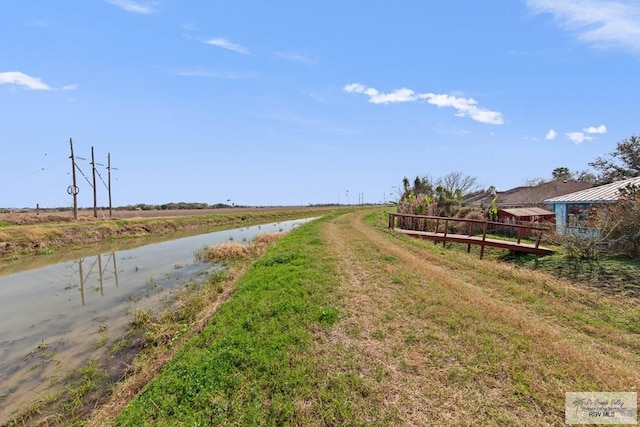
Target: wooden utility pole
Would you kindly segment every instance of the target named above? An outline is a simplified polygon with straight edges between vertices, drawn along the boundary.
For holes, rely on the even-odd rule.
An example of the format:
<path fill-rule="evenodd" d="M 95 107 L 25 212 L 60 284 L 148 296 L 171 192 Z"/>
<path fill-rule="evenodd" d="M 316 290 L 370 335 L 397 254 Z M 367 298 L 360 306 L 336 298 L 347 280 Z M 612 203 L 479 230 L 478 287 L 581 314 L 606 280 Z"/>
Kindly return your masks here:
<path fill-rule="evenodd" d="M 108 189 L 109 209 L 109 216 L 111 219 L 112 215 L 112 206 L 111 185 L 111 170 L 110 153 L 108 153 L 108 163 L 107 167 L 108 173 Z"/>
<path fill-rule="evenodd" d="M 94 148 L 92 145 L 91 150 L 92 161 L 91 161 L 93 177 L 93 199 L 94 203 L 93 207 L 94 213 L 94 217 L 97 218 L 97 197 L 96 176 L 95 160 L 94 155 Z"/>
<path fill-rule="evenodd" d="M 68 189 L 68 193 L 73 196 L 73 204 L 74 202 L 73 213 L 74 219 L 77 220 L 78 218 L 78 213 L 77 198 L 78 188 L 76 184 L 76 170 L 72 139 L 70 138 L 71 157 L 72 167 L 72 185 Z"/>

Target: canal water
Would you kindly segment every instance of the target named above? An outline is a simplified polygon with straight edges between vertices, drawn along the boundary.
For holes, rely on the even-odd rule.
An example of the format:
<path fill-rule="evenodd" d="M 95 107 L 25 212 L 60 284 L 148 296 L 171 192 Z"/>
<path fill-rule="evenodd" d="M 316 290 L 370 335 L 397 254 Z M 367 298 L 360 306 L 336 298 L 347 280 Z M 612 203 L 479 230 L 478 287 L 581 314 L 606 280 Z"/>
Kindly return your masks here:
<path fill-rule="evenodd" d="M 49 385 L 86 361 L 104 355 L 109 344 L 123 334 L 134 310 L 160 307 L 174 288 L 222 267 L 197 261 L 194 254 L 202 248 L 232 240 L 238 242 L 249 241 L 259 234 L 271 232 L 287 232 L 310 219 L 281 222 L 203 234 L 120 251 L 116 250 L 43 267 L 0 276 L 0 425 L 7 421 L 14 412 L 28 402 L 45 397 Z"/>

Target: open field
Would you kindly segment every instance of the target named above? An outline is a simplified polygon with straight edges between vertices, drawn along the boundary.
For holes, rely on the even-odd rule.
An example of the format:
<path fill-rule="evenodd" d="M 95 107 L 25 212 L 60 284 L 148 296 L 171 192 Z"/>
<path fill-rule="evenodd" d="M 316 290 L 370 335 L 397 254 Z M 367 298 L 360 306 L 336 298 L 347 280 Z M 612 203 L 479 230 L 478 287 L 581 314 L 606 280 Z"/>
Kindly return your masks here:
<path fill-rule="evenodd" d="M 121 219 L 167 217 L 205 215 L 230 214 L 248 212 L 265 212 L 286 211 L 306 209 L 320 210 L 332 208 L 293 206 L 286 206 L 284 207 L 238 207 L 207 209 L 186 209 L 164 210 L 113 210 L 110 219 L 108 210 L 98 210 L 98 217 L 94 217 L 93 209 L 78 209 L 78 221 L 96 221 L 112 219 L 116 220 Z M 70 211 L 46 210 L 42 209 L 38 214 L 33 210 L 14 210 L 10 212 L 0 212 L 0 224 L 2 222 L 13 225 L 22 225 L 73 221 L 73 213 Z"/>
<path fill-rule="evenodd" d="M 197 234 L 229 228 L 286 220 L 319 216 L 331 212 L 352 210 L 356 207 L 333 206 L 305 207 L 239 208 L 217 209 L 126 211 L 115 211 L 112 218 L 94 218 L 91 211 L 82 210 L 77 221 L 73 220 L 70 212 L 42 212 L 38 215 L 34 212 L 19 212 L 0 214 L 0 260 L 9 260 L 27 255 L 51 254 L 57 251 L 79 246 L 121 241 L 125 239 L 139 240 L 162 237 L 166 239 L 181 237 L 180 234 Z"/>

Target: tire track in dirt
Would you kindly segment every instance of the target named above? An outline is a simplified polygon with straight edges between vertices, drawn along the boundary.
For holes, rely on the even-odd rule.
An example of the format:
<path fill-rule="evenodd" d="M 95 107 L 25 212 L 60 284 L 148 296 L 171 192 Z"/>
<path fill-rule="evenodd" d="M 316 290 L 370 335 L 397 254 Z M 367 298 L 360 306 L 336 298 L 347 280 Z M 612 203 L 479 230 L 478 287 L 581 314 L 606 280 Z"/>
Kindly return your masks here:
<path fill-rule="evenodd" d="M 607 344 L 599 343 L 593 348 L 593 339 L 563 325 L 558 325 L 515 303 L 498 299 L 487 289 L 474 285 L 472 276 L 455 274 L 461 267 L 379 232 L 363 222 L 366 211 L 341 216 L 326 225 L 323 232 L 331 253 L 337 261 L 342 280 L 340 290 L 347 315 L 332 334 L 331 341 L 352 350 L 361 357 L 360 370 L 364 378 L 375 378 L 375 371 L 384 370 L 384 379 L 370 386 L 384 388 L 382 404 L 392 408 L 403 407 L 398 420 L 407 425 L 430 425 L 452 422 L 471 425 L 476 418 L 468 414 L 481 411 L 468 401 L 471 396 L 481 401 L 488 398 L 513 406 L 511 384 L 501 384 L 512 372 L 506 370 L 494 378 L 481 379 L 480 390 L 449 390 L 448 377 L 451 373 L 448 367 L 436 366 L 436 372 L 424 368 L 429 364 L 428 358 L 437 354 L 437 349 L 415 349 L 406 345 L 406 330 L 413 325 L 425 328 L 409 314 L 397 313 L 396 319 L 383 323 L 389 312 L 402 311 L 401 300 L 408 297 L 391 281 L 399 274 L 409 280 L 422 281 L 421 286 L 435 282 L 450 310 L 459 312 L 474 311 L 495 324 L 504 325 L 506 335 L 510 330 L 541 346 L 525 357 L 521 363 L 532 370 L 544 370 L 545 359 L 554 360 L 563 366 L 567 376 L 579 376 L 597 366 L 606 366 L 613 375 L 600 381 L 611 390 L 620 390 L 631 384 L 640 384 L 640 378 L 633 368 L 637 363 L 625 366 L 625 360 L 616 360 L 607 355 Z M 564 391 L 557 384 L 534 384 L 528 408 L 510 407 L 518 424 L 533 422 L 538 425 L 557 424 L 563 414 L 557 411 L 564 403 Z M 381 263 L 376 267 L 372 260 L 376 257 L 392 257 L 400 261 L 394 264 Z M 466 418 L 457 418 L 456 409 L 467 413 Z M 373 338 L 385 329 L 384 340 Z M 626 361 L 638 361 L 631 354 Z M 461 364 L 454 356 L 450 363 Z M 438 407 L 433 407 L 432 400 L 439 401 Z M 452 342 L 456 337 L 444 337 Z M 444 396 L 451 402 L 441 402 Z"/>
<path fill-rule="evenodd" d="M 363 245 L 369 245 L 369 251 L 377 252 L 378 244 L 372 236 L 370 229 L 359 227 L 361 215 L 348 214 L 324 226 L 323 232 L 331 253 L 338 262 L 338 268 L 343 281 L 340 288 L 341 298 L 348 311 L 341 324 L 331 331 L 329 341 L 354 352 L 359 362 L 360 375 L 369 382 L 368 386 L 376 390 L 380 405 L 401 425 L 431 425 L 437 417 L 434 409 L 425 398 L 425 390 L 438 386 L 427 377 L 421 377 L 408 373 L 398 363 L 398 357 L 393 355 L 394 349 L 386 345 L 382 340 L 374 338 L 383 328 L 380 321 L 388 312 L 395 309 L 393 300 L 394 288 L 387 280 L 372 278 L 369 269 L 363 265 L 357 254 Z M 392 337 L 384 341 L 397 341 L 398 337 Z M 396 348 L 402 344 L 396 343 L 391 346 Z M 413 387 L 407 387 L 407 382 L 411 383 Z M 415 377 L 407 381 L 407 376 Z"/>

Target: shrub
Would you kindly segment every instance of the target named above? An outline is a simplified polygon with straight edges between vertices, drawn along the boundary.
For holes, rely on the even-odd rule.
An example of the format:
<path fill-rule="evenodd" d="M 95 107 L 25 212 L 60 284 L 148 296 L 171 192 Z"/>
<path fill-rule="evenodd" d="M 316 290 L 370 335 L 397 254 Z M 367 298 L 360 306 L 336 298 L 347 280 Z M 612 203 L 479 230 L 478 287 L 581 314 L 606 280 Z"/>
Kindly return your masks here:
<path fill-rule="evenodd" d="M 597 222 L 607 238 L 607 252 L 612 255 L 619 256 L 627 256 L 631 258 L 640 258 L 640 187 L 636 186 L 628 186 L 620 190 L 621 196 L 616 204 L 611 205 L 604 208 L 599 211 L 597 217 Z"/>

